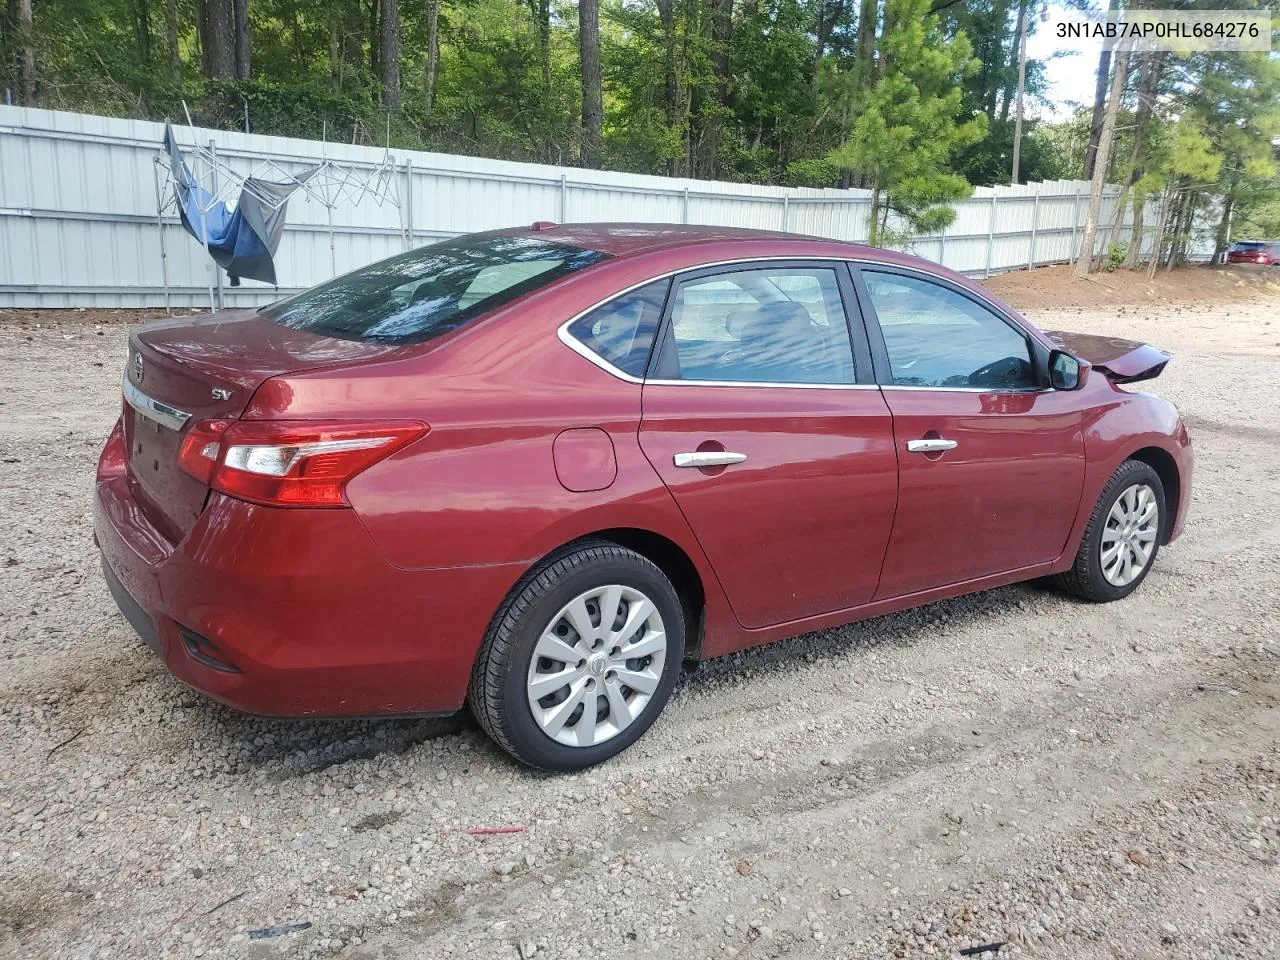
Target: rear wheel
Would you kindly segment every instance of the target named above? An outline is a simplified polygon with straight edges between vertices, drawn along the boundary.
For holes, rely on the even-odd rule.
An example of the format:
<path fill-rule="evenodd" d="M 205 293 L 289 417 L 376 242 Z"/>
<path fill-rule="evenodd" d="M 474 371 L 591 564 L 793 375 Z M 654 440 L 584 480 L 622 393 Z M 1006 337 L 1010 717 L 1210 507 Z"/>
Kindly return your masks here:
<path fill-rule="evenodd" d="M 1059 586 L 1089 601 L 1106 602 L 1121 599 L 1134 591 L 1146 577 L 1155 561 L 1164 529 L 1166 509 L 1164 488 L 1156 471 L 1143 461 L 1129 460 L 1120 466 L 1104 488 L 1092 514 L 1071 570 L 1054 579 Z"/>
<path fill-rule="evenodd" d="M 472 673 L 468 700 L 478 721 L 500 746 L 527 765 L 548 770 L 574 770 L 600 762 L 621 752 L 644 733 L 663 709 L 678 676 L 684 645 L 684 622 L 678 594 L 663 572 L 643 556 L 612 544 L 590 543 L 549 559 L 526 575 L 503 604 L 490 627 Z"/>

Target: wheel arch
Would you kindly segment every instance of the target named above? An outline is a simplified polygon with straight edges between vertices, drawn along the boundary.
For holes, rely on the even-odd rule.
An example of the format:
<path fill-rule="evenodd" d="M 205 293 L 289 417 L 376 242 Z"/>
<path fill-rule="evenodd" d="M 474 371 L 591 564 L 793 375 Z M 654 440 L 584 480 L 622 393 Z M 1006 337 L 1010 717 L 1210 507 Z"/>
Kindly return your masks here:
<path fill-rule="evenodd" d="M 594 531 L 572 539 L 549 551 L 531 566 L 540 567 L 552 559 L 587 543 L 604 541 L 636 552 L 657 566 L 671 582 L 680 598 L 686 626 L 684 660 L 695 661 L 700 658 L 706 626 L 706 591 L 702 576 L 693 560 L 681 546 L 666 536 L 648 529 L 633 527 L 614 527 Z"/>
<path fill-rule="evenodd" d="M 1182 482 L 1177 463 L 1173 456 L 1160 446 L 1145 446 L 1130 453 L 1125 459 L 1142 462 L 1152 467 L 1160 478 L 1165 494 L 1166 519 L 1160 534 L 1160 544 L 1167 544 L 1174 529 L 1179 508 Z"/>

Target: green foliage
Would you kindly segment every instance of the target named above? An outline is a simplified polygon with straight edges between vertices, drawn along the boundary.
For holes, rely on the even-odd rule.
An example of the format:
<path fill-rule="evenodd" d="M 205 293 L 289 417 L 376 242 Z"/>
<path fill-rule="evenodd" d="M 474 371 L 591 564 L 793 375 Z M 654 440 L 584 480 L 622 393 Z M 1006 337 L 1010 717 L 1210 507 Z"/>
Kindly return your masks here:
<path fill-rule="evenodd" d="M 1037 7 L 1028 0 L 967 0 L 939 6 L 936 0 L 876 0 L 864 25 L 862 0 L 603 0 L 600 25 L 604 77 L 603 166 L 617 170 L 816 187 L 866 187 L 874 194 L 869 234 L 880 243 L 903 243 L 915 232 L 940 230 L 972 185 L 1007 183 L 1014 138 L 1018 13 L 1024 7 L 1029 32 L 1038 29 Z M 377 0 L 250 0 L 251 79 L 210 78 L 204 66 L 196 0 L 177 0 L 176 66 L 165 35 L 169 4 L 160 0 L 35 0 L 35 42 L 39 105 L 113 115 L 183 120 L 187 109 L 197 124 L 251 131 L 545 162 L 579 163 L 581 143 L 577 0 L 440 0 L 437 64 L 428 91 L 428 0 L 405 0 L 400 7 L 400 111 L 383 107 Z M 1132 193 L 1136 201 L 1167 190 L 1194 190 L 1231 200 L 1241 221 L 1273 235 L 1277 216 L 1275 138 L 1280 135 L 1280 62 L 1262 55 L 1180 55 L 1167 73 Z M 1079 170 L 1090 132 L 1087 108 L 1065 123 L 1039 124 L 1032 109 L 1023 127 L 1020 167 L 1023 180 L 1071 177 Z M 19 60 L 14 1 L 0 6 L 0 87 L 17 88 Z M 1134 123 L 1123 121 L 1110 176 L 1123 181 L 1134 166 Z M 1043 63 L 1027 62 L 1026 102 L 1042 102 L 1045 86 Z"/>
<path fill-rule="evenodd" d="M 947 203 L 967 196 L 972 188 L 962 175 L 948 171 L 947 164 L 955 153 L 980 141 L 987 129 L 987 117 L 980 113 L 961 121 L 963 92 L 958 82 L 978 68 L 968 39 L 962 32 L 946 38 L 938 18 L 928 15 L 930 0 L 887 0 L 885 14 L 896 26 L 882 38 L 872 83 L 850 76 L 844 90 L 854 119 L 846 139 L 827 156 L 841 170 L 857 174 L 874 193 L 867 231 L 874 244 L 887 229 L 886 211 L 892 211 L 908 233 L 934 231 L 950 221 Z"/>
<path fill-rule="evenodd" d="M 1125 263 L 1127 252 L 1127 244 L 1114 242 L 1109 244 L 1105 269 L 1109 272 L 1113 272 Z"/>

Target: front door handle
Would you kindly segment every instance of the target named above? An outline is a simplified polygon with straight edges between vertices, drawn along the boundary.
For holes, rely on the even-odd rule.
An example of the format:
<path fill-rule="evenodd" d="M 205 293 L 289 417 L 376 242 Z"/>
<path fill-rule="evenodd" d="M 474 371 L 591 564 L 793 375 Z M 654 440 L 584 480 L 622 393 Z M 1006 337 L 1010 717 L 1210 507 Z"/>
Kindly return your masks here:
<path fill-rule="evenodd" d="M 747 459 L 746 454 L 726 451 L 699 451 L 695 452 L 676 453 L 673 458 L 674 466 L 684 468 L 701 468 L 730 465 L 742 462 Z"/>
<path fill-rule="evenodd" d="M 909 440 L 906 445 L 908 452 L 919 453 L 932 453 L 952 450 L 958 446 L 957 441 L 943 438 L 933 438 L 927 439 Z"/>

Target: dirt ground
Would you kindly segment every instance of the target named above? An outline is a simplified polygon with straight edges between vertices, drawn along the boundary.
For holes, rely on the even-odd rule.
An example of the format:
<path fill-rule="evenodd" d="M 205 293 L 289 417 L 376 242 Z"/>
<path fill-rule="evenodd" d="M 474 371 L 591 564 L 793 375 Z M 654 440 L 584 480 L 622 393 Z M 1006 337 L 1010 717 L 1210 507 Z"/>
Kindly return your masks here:
<path fill-rule="evenodd" d="M 1022 311 L 1085 309 L 1093 310 L 1122 305 L 1138 305 L 1151 308 L 1175 308 L 1180 305 L 1223 303 L 1280 295 L 1280 268 L 1247 266 L 1211 267 L 1197 265 L 1177 269 L 1171 272 L 1159 271 L 1153 281 L 1148 281 L 1145 272 L 1122 270 L 1094 273 L 1088 279 L 1075 278 L 1068 266 L 1047 267 L 1031 271 L 1015 271 L 990 277 L 984 285 Z"/>
<path fill-rule="evenodd" d="M 1037 585 L 1020 585 L 803 637 L 710 663 L 682 682 L 657 726 L 624 756 L 582 776 L 538 776 L 512 764 L 464 717 L 446 721 L 271 722 L 238 716 L 186 690 L 161 668 L 117 613 L 101 579 L 89 522 L 94 461 L 117 410 L 127 325 L 91 314 L 0 319 L 0 957 L 464 958 L 937 958 L 1004 941 L 1003 953 L 1048 959 L 1280 957 L 1280 295 L 1250 277 L 1246 293 L 1193 299 L 1113 289 L 1104 307 L 1056 279 L 1048 302 L 1033 273 L 991 283 L 1043 325 L 1150 340 L 1176 355 L 1153 389 L 1179 404 L 1197 444 L 1194 495 L 1186 529 L 1135 596 L 1113 606 L 1082 605 Z M 473 827 L 520 827 L 520 831 L 472 837 Z"/>

